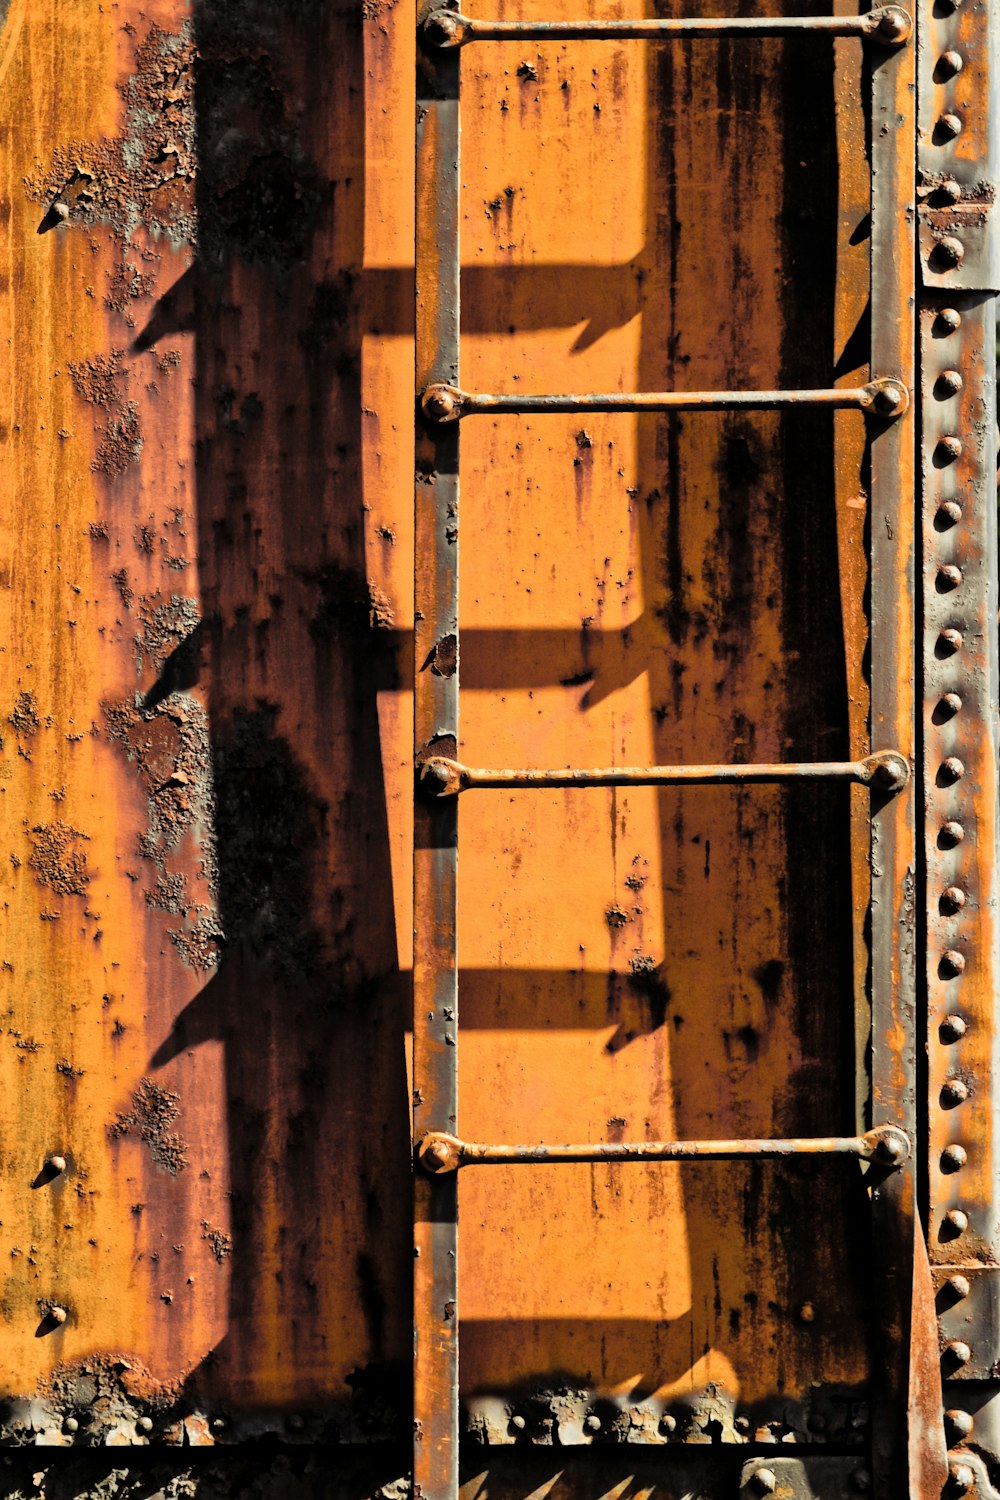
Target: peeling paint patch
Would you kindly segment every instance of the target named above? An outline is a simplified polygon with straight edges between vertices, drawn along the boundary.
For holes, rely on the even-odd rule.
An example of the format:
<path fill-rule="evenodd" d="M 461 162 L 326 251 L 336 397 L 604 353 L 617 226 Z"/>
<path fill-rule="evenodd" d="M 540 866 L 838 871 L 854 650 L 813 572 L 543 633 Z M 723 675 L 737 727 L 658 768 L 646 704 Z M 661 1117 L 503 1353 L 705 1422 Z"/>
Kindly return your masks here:
<path fill-rule="evenodd" d="M 53 823 L 34 825 L 28 834 L 34 849 L 27 863 L 34 872 L 39 883 L 62 895 L 85 895 L 91 877 L 87 867 L 86 851 L 80 847 L 80 842 L 89 839 L 87 835 L 58 820 Z"/>
<path fill-rule="evenodd" d="M 34 736 L 41 727 L 41 719 L 39 714 L 37 701 L 31 691 L 22 691 L 18 696 L 14 707 L 8 717 L 8 722 L 19 737 L 25 738 Z"/>
<path fill-rule="evenodd" d="M 187 1166 L 186 1146 L 182 1139 L 170 1129 L 179 1116 L 178 1095 L 144 1076 L 133 1094 L 131 1109 L 127 1112 L 118 1114 L 110 1130 L 114 1137 L 137 1136 L 148 1148 L 153 1162 L 171 1175 L 176 1175 Z"/>

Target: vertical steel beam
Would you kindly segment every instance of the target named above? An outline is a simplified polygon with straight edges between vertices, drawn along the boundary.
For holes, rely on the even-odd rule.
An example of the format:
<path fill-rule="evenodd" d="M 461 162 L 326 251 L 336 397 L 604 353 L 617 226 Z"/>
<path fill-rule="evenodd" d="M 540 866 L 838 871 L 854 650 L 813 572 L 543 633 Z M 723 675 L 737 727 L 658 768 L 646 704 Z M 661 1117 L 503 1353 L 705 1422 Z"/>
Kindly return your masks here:
<path fill-rule="evenodd" d="M 927 1500 L 940 1494 L 945 1477 L 944 1449 L 927 1425 L 938 1417 L 940 1394 L 929 1272 L 919 1215 L 914 1155 L 899 1172 L 872 1183 L 873 1249 L 877 1272 L 876 1297 L 884 1340 L 881 1356 L 884 1378 L 877 1386 L 872 1449 L 876 1496 L 881 1500 Z M 913 781 L 893 801 L 873 800 L 871 839 L 872 1118 L 892 1120 L 917 1141 L 917 1045 L 915 928 L 918 904 Z M 870 426 L 871 498 L 871 744 L 892 743 L 913 762 L 916 748 L 913 679 L 915 618 L 915 417 L 913 405 L 897 422 Z M 871 132 L 872 200 L 871 278 L 872 369 L 892 370 L 913 391 L 915 352 L 915 61 L 912 47 L 893 52 L 873 46 L 869 59 L 872 87 Z"/>
<path fill-rule="evenodd" d="M 413 1137 L 429 1130 L 454 1131 L 457 1126 L 457 855 L 458 799 L 422 799 L 415 785 L 414 852 L 413 1059 Z M 431 750 L 454 755 L 458 745 L 458 557 L 459 423 L 433 428 L 423 422 L 417 405 L 415 454 L 414 663 L 415 752 L 417 761 Z M 459 52 L 423 52 L 418 43 L 417 73 L 415 390 L 435 381 L 459 381 Z M 414 1495 L 425 1500 L 454 1500 L 458 1485 L 457 1175 L 435 1178 L 417 1172 L 414 1181 Z"/>

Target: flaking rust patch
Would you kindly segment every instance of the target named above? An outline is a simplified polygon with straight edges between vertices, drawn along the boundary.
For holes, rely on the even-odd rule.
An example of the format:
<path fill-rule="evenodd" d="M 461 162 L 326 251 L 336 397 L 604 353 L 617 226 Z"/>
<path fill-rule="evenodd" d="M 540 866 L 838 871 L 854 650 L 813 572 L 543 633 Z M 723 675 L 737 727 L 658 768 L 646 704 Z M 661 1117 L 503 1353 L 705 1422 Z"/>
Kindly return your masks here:
<path fill-rule="evenodd" d="M 62 895 L 85 895 L 91 877 L 87 867 L 86 851 L 80 846 L 89 836 L 58 820 L 50 824 L 36 824 L 27 832 L 34 849 L 27 862 L 39 883 Z"/>
<path fill-rule="evenodd" d="M 137 1136 L 148 1148 L 153 1162 L 171 1175 L 176 1175 L 188 1165 L 185 1142 L 170 1128 L 179 1116 L 179 1096 L 144 1076 L 132 1096 L 131 1107 L 128 1112 L 119 1112 L 110 1130 L 113 1137 Z"/>

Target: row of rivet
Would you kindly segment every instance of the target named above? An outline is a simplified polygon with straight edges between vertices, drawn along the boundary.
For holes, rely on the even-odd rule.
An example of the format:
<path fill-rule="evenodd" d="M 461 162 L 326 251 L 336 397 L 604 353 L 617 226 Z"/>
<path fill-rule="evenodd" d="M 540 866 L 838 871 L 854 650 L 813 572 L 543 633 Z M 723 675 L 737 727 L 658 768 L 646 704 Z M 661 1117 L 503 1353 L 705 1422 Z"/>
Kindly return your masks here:
<path fill-rule="evenodd" d="M 966 1440 L 972 1433 L 973 1419 L 966 1411 L 950 1410 L 945 1413 L 945 1427 L 949 1447 Z M 938 978 L 950 983 L 962 977 L 968 961 L 959 948 L 951 946 L 941 954 L 938 964 Z M 958 1454 L 949 1456 L 949 1480 L 952 1491 L 965 1494 L 975 1485 L 975 1472 Z M 941 1087 L 940 1102 L 942 1109 L 955 1109 L 969 1098 L 969 1086 L 961 1076 L 949 1076 Z M 963 706 L 961 694 L 953 689 L 940 696 L 931 718 L 935 724 L 943 725 L 959 717 Z M 940 788 L 955 786 L 965 775 L 965 765 L 957 755 L 944 756 L 936 769 L 935 784 Z M 939 632 L 935 654 L 940 660 L 955 657 L 964 645 L 964 633 L 953 625 Z M 934 456 L 936 467 L 945 468 L 957 461 L 963 453 L 962 439 L 950 433 L 938 441 Z M 936 570 L 937 593 L 947 595 L 960 587 L 965 579 L 961 566 L 943 561 Z M 939 1033 L 941 1044 L 952 1046 L 960 1042 L 967 1032 L 967 1021 L 958 1013 L 949 1013 L 940 1022 Z M 934 529 L 945 534 L 960 523 L 964 512 L 958 499 L 946 499 L 938 507 Z M 947 885 L 939 894 L 939 909 L 944 916 L 955 917 L 963 910 L 968 896 L 960 885 Z M 959 395 L 964 384 L 960 372 L 946 368 L 934 383 L 934 396 L 943 401 Z M 938 848 L 956 850 L 966 838 L 964 823 L 948 818 L 939 828 Z M 945 1145 L 940 1156 L 940 1170 L 951 1175 L 966 1165 L 969 1153 L 960 1143 Z M 959 1238 L 970 1226 L 966 1211 L 953 1206 L 943 1216 L 942 1231 L 952 1238 Z M 973 1353 L 964 1340 L 951 1339 L 944 1348 L 945 1361 L 954 1370 L 968 1363 Z M 941 334 L 952 334 L 960 330 L 962 319 L 959 310 L 945 307 L 936 317 Z M 970 1292 L 968 1277 L 954 1273 L 946 1283 L 949 1298 L 954 1302 L 962 1301 Z M 960 128 L 957 117 L 945 116 L 940 125 L 954 120 Z M 959 134 L 956 129 L 947 131 L 949 137 Z M 950 56 L 961 66 L 957 53 Z"/>

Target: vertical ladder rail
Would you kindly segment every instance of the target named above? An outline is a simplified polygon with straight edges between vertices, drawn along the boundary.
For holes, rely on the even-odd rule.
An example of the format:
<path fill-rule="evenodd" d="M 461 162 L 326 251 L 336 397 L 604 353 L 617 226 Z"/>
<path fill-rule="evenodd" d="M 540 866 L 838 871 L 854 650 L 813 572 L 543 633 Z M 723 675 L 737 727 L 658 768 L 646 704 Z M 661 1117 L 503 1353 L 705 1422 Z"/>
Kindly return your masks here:
<path fill-rule="evenodd" d="M 885 1374 L 875 1384 L 872 1454 L 875 1500 L 936 1500 L 948 1475 L 940 1424 L 940 1373 L 930 1274 L 917 1197 L 918 1176 L 916 928 L 918 900 L 915 819 L 917 792 L 912 779 L 896 798 L 873 801 L 871 827 L 871 1079 L 873 1119 L 888 1112 L 915 1145 L 903 1168 L 872 1187 L 872 1252 L 876 1272 L 874 1304 L 880 1315 L 882 1346 L 875 1354 Z M 914 685 L 916 600 L 915 413 L 913 404 L 896 422 L 869 426 L 870 489 L 871 743 L 886 735 L 913 764 L 916 732 Z M 915 382 L 915 196 L 916 113 L 914 48 L 871 50 L 871 274 L 872 368 L 892 368 L 911 391 Z"/>
<path fill-rule="evenodd" d="M 413 1119 L 415 1132 L 455 1129 L 457 1116 L 457 799 L 433 802 L 416 795 L 414 807 L 413 924 Z M 414 730 L 416 761 L 430 749 L 455 754 L 458 729 L 458 559 L 459 423 L 433 429 L 417 420 L 415 453 Z M 459 376 L 459 51 L 431 53 L 417 47 L 417 82 L 415 363 L 417 390 L 443 374 L 457 383 Z M 457 1187 L 455 1175 L 436 1179 L 417 1173 L 414 1184 L 414 1500 L 454 1500 L 458 1486 Z"/>

